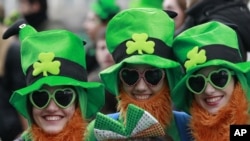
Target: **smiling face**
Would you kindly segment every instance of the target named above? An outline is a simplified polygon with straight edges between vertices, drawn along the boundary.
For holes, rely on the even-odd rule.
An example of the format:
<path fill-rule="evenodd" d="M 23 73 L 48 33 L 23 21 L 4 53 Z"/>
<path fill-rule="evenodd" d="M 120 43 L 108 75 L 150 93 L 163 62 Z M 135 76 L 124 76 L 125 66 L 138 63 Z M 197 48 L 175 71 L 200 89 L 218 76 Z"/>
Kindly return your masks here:
<path fill-rule="evenodd" d="M 126 93 L 128 93 L 130 97 L 134 98 L 133 99 L 141 101 L 146 100 L 150 98 L 160 91 L 165 83 L 164 84 L 165 75 L 163 70 L 162 69 L 152 68 L 151 66 L 145 65 L 130 65 L 123 68 L 125 70 L 124 72 L 124 80 L 123 80 L 121 80 L 121 83 Z M 129 78 L 129 81 L 134 82 L 136 82 L 131 85 L 126 84 L 125 81 L 123 81 L 126 79 Z M 148 80 L 149 80 L 154 83 L 157 85 L 151 85 L 150 82 L 145 82 Z M 120 73 L 120 80 L 121 78 L 121 71 Z"/>
<path fill-rule="evenodd" d="M 75 111 L 75 102 L 66 108 L 65 109 L 61 108 L 57 105 L 53 99 L 51 99 L 48 105 L 43 109 L 38 109 L 33 106 L 32 111 L 33 118 L 36 124 L 46 133 L 52 134 L 56 134 L 63 130 L 63 129 L 72 117 Z M 56 90 L 62 88 L 66 88 L 64 87 L 51 87 L 45 86 L 47 87 L 42 87 L 42 89 L 45 89 L 51 93 L 52 93 Z"/>
<path fill-rule="evenodd" d="M 212 114 L 215 114 L 223 107 L 228 103 L 233 93 L 234 88 L 235 84 L 235 81 L 232 76 L 231 79 L 229 81 L 228 85 L 227 85 L 222 89 L 214 88 L 216 87 L 212 86 L 210 82 L 207 82 L 207 84 L 204 90 L 201 94 L 194 94 L 195 99 L 199 105 Z M 210 72 L 216 70 L 220 69 L 219 68 L 213 67 L 207 67 L 209 68 L 202 69 L 196 73 L 198 74 L 202 74 L 207 77 Z"/>

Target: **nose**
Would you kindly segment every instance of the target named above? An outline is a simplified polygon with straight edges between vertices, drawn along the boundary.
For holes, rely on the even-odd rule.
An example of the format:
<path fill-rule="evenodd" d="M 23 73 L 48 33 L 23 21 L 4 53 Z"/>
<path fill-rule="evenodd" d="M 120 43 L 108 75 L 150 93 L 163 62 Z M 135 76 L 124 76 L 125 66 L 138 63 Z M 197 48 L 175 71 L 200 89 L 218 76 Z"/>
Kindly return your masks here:
<path fill-rule="evenodd" d="M 143 78 L 140 78 L 135 86 L 135 90 L 140 91 L 145 91 L 147 88 L 148 87 Z"/>
<path fill-rule="evenodd" d="M 46 106 L 46 110 L 53 112 L 53 111 L 57 111 L 59 108 L 57 104 L 55 103 L 53 99 L 51 99 L 47 107 Z"/>
<path fill-rule="evenodd" d="M 208 95 L 212 95 L 215 91 L 216 89 L 208 82 L 204 91 L 204 93 Z"/>

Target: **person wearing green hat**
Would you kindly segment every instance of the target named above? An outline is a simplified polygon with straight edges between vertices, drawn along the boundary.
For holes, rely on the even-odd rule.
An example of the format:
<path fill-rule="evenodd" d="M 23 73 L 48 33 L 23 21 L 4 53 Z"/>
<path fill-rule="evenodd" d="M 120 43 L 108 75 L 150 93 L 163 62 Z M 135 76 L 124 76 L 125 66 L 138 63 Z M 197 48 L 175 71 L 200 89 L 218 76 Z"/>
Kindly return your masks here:
<path fill-rule="evenodd" d="M 109 52 L 111 53 L 115 61 L 115 64 L 100 72 L 100 77 L 107 90 L 116 96 L 118 100 L 118 113 L 109 115 L 120 122 L 126 122 L 126 118 L 127 108 L 129 104 L 133 104 L 147 111 L 156 118 L 169 136 L 175 141 L 184 140 L 188 140 L 188 129 L 186 127 L 190 116 L 183 112 L 173 112 L 172 103 L 170 97 L 170 92 L 174 85 L 181 79 L 181 75 L 175 75 L 175 72 L 182 72 L 181 67 L 179 63 L 173 60 L 172 48 L 171 48 L 174 36 L 174 20 L 171 18 L 172 14 L 162 10 L 154 8 L 132 8 L 121 11 L 108 22 L 106 33 L 106 41 Z M 93 121 L 88 127 L 91 140 L 95 137 L 93 129 L 95 121 Z"/>
<path fill-rule="evenodd" d="M 34 141 L 43 140 L 57 141 L 64 140 L 84 140 L 86 128 L 88 123 L 102 107 L 104 104 L 104 87 L 101 83 L 93 82 L 87 82 L 87 78 L 84 43 L 78 36 L 66 30 L 51 30 L 38 32 L 31 26 L 21 20 L 18 21 L 3 34 L 3 38 L 5 39 L 15 34 L 18 34 L 21 44 L 21 64 L 23 72 L 26 77 L 27 86 L 21 89 L 14 91 L 10 99 L 10 102 L 16 110 L 24 116 L 28 120 L 29 128 L 21 135 L 20 139 L 27 141 L 36 140 Z"/>
<path fill-rule="evenodd" d="M 173 101 L 177 109 L 182 110 L 190 114 L 192 117 L 190 121 L 190 127 L 193 138 L 198 141 L 218 140 L 223 141 L 229 141 L 230 125 L 235 124 L 249 124 L 250 118 L 249 108 L 250 96 L 249 86 L 250 76 L 250 62 L 245 62 L 240 51 L 238 38 L 237 34 L 234 30 L 234 25 L 226 25 L 220 22 L 212 21 L 191 28 L 178 35 L 174 40 L 173 46 L 173 50 L 177 60 L 181 63 L 185 71 L 185 75 L 179 83 L 175 87 L 171 93 Z"/>

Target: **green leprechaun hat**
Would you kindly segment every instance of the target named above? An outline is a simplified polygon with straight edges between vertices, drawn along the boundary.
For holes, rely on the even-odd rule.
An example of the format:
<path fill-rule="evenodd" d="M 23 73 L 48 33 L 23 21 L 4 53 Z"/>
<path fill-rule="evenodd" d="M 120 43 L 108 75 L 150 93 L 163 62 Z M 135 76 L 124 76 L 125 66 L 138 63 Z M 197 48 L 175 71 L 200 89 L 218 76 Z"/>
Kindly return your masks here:
<path fill-rule="evenodd" d="M 109 52 L 111 53 L 114 59 L 116 64 L 104 70 L 100 73 L 100 77 L 105 85 L 108 91 L 116 95 L 118 95 L 119 72 L 122 66 L 126 64 L 143 64 L 150 65 L 154 67 L 165 69 L 170 88 L 179 80 L 180 76 L 174 72 L 181 72 L 181 67 L 179 63 L 173 60 L 173 53 L 171 48 L 174 36 L 174 23 L 173 19 L 169 17 L 167 13 L 162 10 L 154 8 L 131 8 L 120 12 L 114 17 L 110 21 L 107 26 L 106 33 L 106 41 Z"/>
<path fill-rule="evenodd" d="M 186 74 L 173 90 L 171 94 L 174 103 L 177 109 L 183 110 L 189 113 L 189 109 L 193 100 L 193 96 L 188 90 L 186 86 L 186 81 L 189 76 L 202 68 L 210 66 L 218 66 L 227 68 L 234 71 L 238 79 L 241 84 L 243 89 L 247 92 L 248 101 L 250 101 L 250 91 L 248 91 L 250 82 L 250 62 L 243 62 L 239 47 L 237 35 L 233 28 L 219 22 L 214 21 L 205 23 L 191 28 L 178 35 L 175 39 L 173 45 L 173 50 L 177 60 L 181 63 L 184 69 Z"/>
<path fill-rule="evenodd" d="M 85 51 L 83 41 L 78 37 L 74 34 L 68 31 L 64 30 L 50 30 L 41 32 L 37 32 L 34 28 L 29 25 L 25 24 L 24 20 L 20 20 L 11 27 L 4 33 L 3 38 L 5 39 L 14 34 L 19 34 L 19 38 L 21 42 L 21 63 L 23 71 L 26 77 L 27 87 L 18 90 L 14 92 L 9 102 L 25 117 L 31 122 L 27 105 L 28 95 L 32 92 L 42 87 L 42 85 L 57 86 L 63 85 L 74 86 L 78 94 L 79 103 L 82 113 L 85 118 L 89 118 L 93 116 L 101 109 L 104 104 L 104 88 L 102 84 L 95 82 L 87 82 L 86 62 L 85 57 Z"/>
<path fill-rule="evenodd" d="M 120 8 L 118 4 L 117 5 L 117 0 L 96 0 L 92 5 L 92 9 L 96 14 L 97 15 L 99 16 L 101 20 L 108 21 L 115 15 L 120 11 Z"/>
<path fill-rule="evenodd" d="M 126 118 L 126 122 L 125 124 L 114 119 L 108 116 L 101 113 L 98 113 L 96 117 L 94 128 L 94 134 L 98 141 L 111 140 L 118 140 L 135 139 L 139 138 L 140 139 L 144 138 L 157 137 L 161 137 L 165 136 L 165 132 L 163 128 L 156 118 L 146 111 L 132 104 L 129 104 L 128 106 Z"/>

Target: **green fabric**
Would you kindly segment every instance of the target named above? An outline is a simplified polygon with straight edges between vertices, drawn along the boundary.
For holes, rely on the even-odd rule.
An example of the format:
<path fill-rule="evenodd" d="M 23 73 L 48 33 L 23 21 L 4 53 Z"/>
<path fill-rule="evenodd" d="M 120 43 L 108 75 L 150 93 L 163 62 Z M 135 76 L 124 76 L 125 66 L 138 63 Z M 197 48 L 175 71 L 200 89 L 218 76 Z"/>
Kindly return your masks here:
<path fill-rule="evenodd" d="M 175 121 L 174 117 L 173 117 L 168 128 L 166 129 L 166 133 L 171 136 L 171 137 L 173 140 L 174 141 L 180 141 L 181 139 L 180 140 L 180 135 Z"/>
<path fill-rule="evenodd" d="M 23 71 L 28 80 L 30 76 L 36 80 L 27 85 L 27 87 L 17 90 L 13 94 L 10 100 L 10 102 L 17 110 L 21 114 L 28 119 L 29 123 L 31 123 L 31 118 L 28 112 L 27 105 L 28 94 L 34 91 L 39 89 L 46 84 L 50 86 L 55 86 L 66 85 L 73 86 L 76 88 L 79 95 L 79 100 L 81 111 L 84 115 L 82 115 L 86 118 L 90 118 L 96 114 L 103 106 L 105 101 L 104 92 L 104 87 L 101 83 L 93 82 L 89 82 L 82 80 L 77 80 L 81 78 L 74 78 L 73 75 L 79 73 L 87 76 L 87 74 L 83 74 L 82 70 L 86 70 L 85 49 L 82 40 L 74 34 L 68 31 L 64 30 L 53 30 L 38 32 L 32 27 L 24 24 L 20 26 L 19 34 L 19 38 L 21 42 L 21 63 Z M 61 68 L 63 62 L 56 58 L 60 58 L 69 62 L 68 68 L 78 66 L 78 70 L 71 69 L 67 70 L 67 74 L 63 75 L 58 75 L 62 71 Z M 31 69 L 34 69 L 31 74 Z"/>
<path fill-rule="evenodd" d="M 85 141 L 97 141 L 95 137 L 94 130 L 95 120 L 93 120 L 88 124 L 86 133 L 85 137 Z"/>
<path fill-rule="evenodd" d="M 161 136 L 162 136 L 166 135 L 164 130 L 158 121 L 158 120 L 149 113 L 133 104 L 129 104 L 128 106 L 126 118 L 126 122 L 125 124 L 107 115 L 101 114 L 103 113 L 98 113 L 95 120 L 94 130 L 96 139 L 99 140 L 107 140 L 111 139 L 115 140 L 120 139 L 126 139 L 133 138 L 137 137 L 142 138 Z M 152 132 L 147 132 L 150 128 Z"/>
<path fill-rule="evenodd" d="M 175 121 L 173 117 L 170 123 L 170 126 L 166 129 L 165 130 L 166 133 L 171 136 L 171 138 L 175 141 L 180 141 L 180 137 Z M 95 125 L 96 119 L 92 121 L 88 124 L 86 137 L 85 140 L 88 141 L 96 141 L 96 138 L 94 132 Z M 118 122 L 123 123 L 123 120 L 119 120 L 121 119 L 117 120 Z"/>
<path fill-rule="evenodd" d="M 240 52 L 238 45 L 237 35 L 235 31 L 231 28 L 221 23 L 213 21 L 214 22 L 210 22 L 196 26 L 185 31 L 180 34 L 174 39 L 173 48 L 176 59 L 184 66 L 185 74 L 179 83 L 176 85 L 171 94 L 172 99 L 177 109 L 179 109 L 189 113 L 190 107 L 193 100 L 193 96 L 188 90 L 185 83 L 187 79 L 190 75 L 203 68 L 211 66 L 218 66 L 227 68 L 234 71 L 240 83 L 247 95 L 248 101 L 250 101 L 250 91 L 248 91 L 250 82 L 250 62 L 241 62 L 235 63 L 228 60 L 216 58 L 219 56 L 217 56 L 207 61 L 206 50 L 202 48 L 205 46 L 208 48 L 218 45 L 224 45 L 224 47 L 229 48 L 235 49 L 237 51 L 236 55 L 240 58 L 242 58 Z M 221 52 L 216 51 L 216 55 L 221 54 L 221 56 L 225 56 L 224 50 L 221 50 Z M 246 74 L 246 77 L 243 75 Z M 200 49 L 200 51 L 197 50 Z"/>
<path fill-rule="evenodd" d="M 106 40 L 108 48 L 108 50 L 112 53 L 117 47 L 120 44 L 124 41 L 132 38 L 133 33 L 145 33 L 150 37 L 162 40 L 166 45 L 171 46 L 173 41 L 174 27 L 174 21 L 167 14 L 167 13 L 162 10 L 153 8 L 130 8 L 132 9 L 127 9 L 120 12 L 108 23 L 106 33 Z M 166 32 L 161 32 L 164 30 Z"/>
<path fill-rule="evenodd" d="M 181 73 L 181 68 L 180 64 L 173 60 L 155 55 L 154 48 L 157 43 L 149 39 L 150 38 L 158 39 L 167 46 L 163 46 L 161 52 L 169 53 L 165 49 L 168 45 L 170 49 L 171 48 L 174 36 L 174 21 L 163 11 L 158 9 L 152 8 L 130 8 L 132 9 L 127 9 L 119 13 L 108 23 L 106 33 L 106 41 L 109 52 L 118 56 L 129 55 L 121 61 L 110 67 L 104 70 L 100 73 L 100 77 L 102 80 L 108 91 L 115 95 L 119 94 L 118 90 L 119 86 L 118 87 L 119 70 L 126 64 L 143 64 L 150 65 L 154 67 L 165 69 L 170 88 L 171 89 L 175 84 L 181 78 L 179 74 L 177 76 L 176 73 L 177 72 Z M 124 42 L 126 42 L 127 51 L 120 52 L 118 47 Z M 167 56 L 170 58 L 173 56 Z"/>
<path fill-rule="evenodd" d="M 130 0 L 129 4 L 129 8 L 135 8 L 144 7 L 155 8 L 162 9 L 162 6 L 163 0 Z"/>
<path fill-rule="evenodd" d="M 91 7 L 92 9 L 96 14 L 96 15 L 100 17 L 100 19 L 104 20 L 108 20 L 110 19 L 116 14 L 120 11 L 120 9 L 119 5 L 118 5 L 116 0 L 98 0 L 94 2 Z"/>

